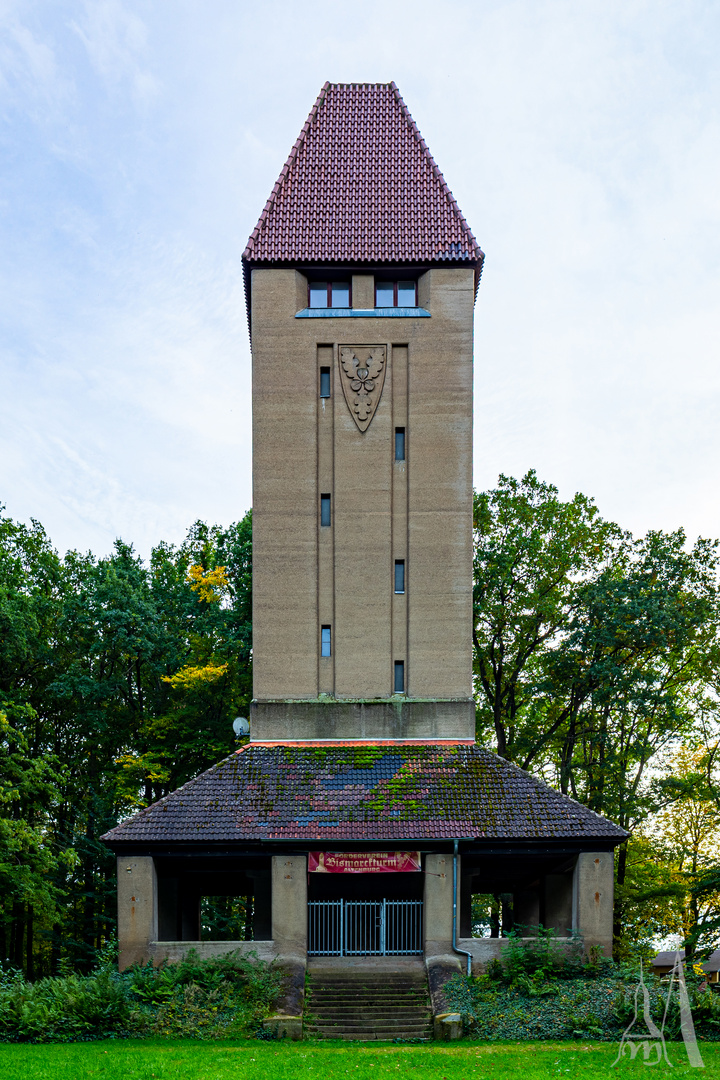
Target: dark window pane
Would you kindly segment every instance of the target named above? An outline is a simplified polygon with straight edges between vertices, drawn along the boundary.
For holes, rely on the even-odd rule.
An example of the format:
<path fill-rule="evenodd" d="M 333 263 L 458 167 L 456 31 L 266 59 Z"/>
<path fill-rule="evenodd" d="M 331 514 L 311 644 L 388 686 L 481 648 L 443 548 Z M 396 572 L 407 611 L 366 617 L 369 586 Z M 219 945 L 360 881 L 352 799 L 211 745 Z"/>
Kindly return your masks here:
<path fill-rule="evenodd" d="M 330 367 L 321 367 L 320 372 L 320 398 L 330 398 Z"/>
<path fill-rule="evenodd" d="M 321 526 L 331 526 L 331 498 L 330 494 L 321 494 Z"/>
<path fill-rule="evenodd" d="M 394 666 L 394 693 L 405 693 L 404 667 L 404 661 L 395 661 Z"/>
<path fill-rule="evenodd" d="M 416 307 L 416 289 L 414 281 L 398 281 L 398 307 Z"/>
<path fill-rule="evenodd" d="M 321 657 L 331 657 L 331 629 L 328 625 L 321 628 Z"/>
<path fill-rule="evenodd" d="M 394 589 L 395 593 L 405 593 L 405 564 L 404 560 L 395 560 Z"/>
<path fill-rule="evenodd" d="M 394 299 L 394 284 L 391 282 L 376 282 L 376 307 L 391 307 L 395 306 Z"/>
<path fill-rule="evenodd" d="M 333 282 L 331 288 L 332 302 L 331 306 L 334 308 L 348 308 L 350 305 L 350 288 L 348 282 Z"/>
<path fill-rule="evenodd" d="M 405 428 L 395 428 L 395 461 L 405 461 Z"/>
<path fill-rule="evenodd" d="M 327 308 L 327 282 L 312 282 L 310 285 L 310 308 Z"/>

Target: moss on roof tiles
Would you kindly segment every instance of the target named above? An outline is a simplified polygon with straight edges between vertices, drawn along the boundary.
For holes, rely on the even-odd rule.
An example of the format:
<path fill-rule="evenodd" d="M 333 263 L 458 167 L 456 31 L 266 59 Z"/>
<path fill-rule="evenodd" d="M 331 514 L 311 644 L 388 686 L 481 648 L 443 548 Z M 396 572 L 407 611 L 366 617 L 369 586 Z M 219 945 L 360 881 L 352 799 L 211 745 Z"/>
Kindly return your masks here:
<path fill-rule="evenodd" d="M 578 839 L 595 837 L 618 841 L 626 834 L 616 826 L 479 746 L 405 745 L 355 747 L 254 746 L 250 744 L 154 805 L 149 807 L 105 835 L 109 843 L 135 840 L 181 842 L 202 832 L 207 841 L 232 837 L 240 840 L 356 838 L 429 840 L 448 836 L 508 839 Z"/>

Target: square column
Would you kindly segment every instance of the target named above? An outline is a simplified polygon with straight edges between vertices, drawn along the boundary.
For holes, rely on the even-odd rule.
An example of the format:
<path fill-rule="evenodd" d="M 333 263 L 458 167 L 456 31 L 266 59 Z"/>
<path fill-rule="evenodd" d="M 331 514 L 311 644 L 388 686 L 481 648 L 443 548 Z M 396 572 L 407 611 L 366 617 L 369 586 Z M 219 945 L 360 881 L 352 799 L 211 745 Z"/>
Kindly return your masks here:
<path fill-rule="evenodd" d="M 613 928 L 614 863 L 613 852 L 583 852 L 578 857 L 573 876 L 573 927 L 582 934 L 586 953 L 594 946 L 599 946 L 606 957 L 612 956 Z"/>
<path fill-rule="evenodd" d="M 545 874 L 543 889 L 543 907 L 544 911 L 542 922 L 546 928 L 554 928 L 559 937 L 565 938 L 570 935 L 573 922 L 573 876 L 568 874 Z"/>
<path fill-rule="evenodd" d="M 134 856 L 117 858 L 117 882 L 119 965 L 121 971 L 136 963 L 146 962 L 150 957 L 149 943 L 158 939 L 158 913 L 157 880 L 153 858 L 149 856 Z"/>
<path fill-rule="evenodd" d="M 452 855 L 428 854 L 425 858 L 424 906 L 423 931 L 425 956 L 452 954 L 452 920 L 453 914 Z M 458 872 L 458 886 L 461 880 L 459 867 Z"/>
<path fill-rule="evenodd" d="M 271 902 L 272 938 L 277 954 L 297 957 L 305 963 L 307 955 L 307 924 L 308 920 L 307 897 L 307 858 L 304 854 L 297 856 L 272 856 L 272 898 Z"/>

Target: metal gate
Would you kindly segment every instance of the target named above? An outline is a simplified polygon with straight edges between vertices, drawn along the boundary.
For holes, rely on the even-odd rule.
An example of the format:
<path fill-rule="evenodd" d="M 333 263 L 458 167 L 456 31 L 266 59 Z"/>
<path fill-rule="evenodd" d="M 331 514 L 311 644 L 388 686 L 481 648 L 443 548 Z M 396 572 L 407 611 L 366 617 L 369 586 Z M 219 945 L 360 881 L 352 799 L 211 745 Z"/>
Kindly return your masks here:
<path fill-rule="evenodd" d="M 308 954 L 321 956 L 413 955 L 422 953 L 422 901 L 388 900 L 384 899 L 375 901 L 312 901 L 308 903 Z"/>

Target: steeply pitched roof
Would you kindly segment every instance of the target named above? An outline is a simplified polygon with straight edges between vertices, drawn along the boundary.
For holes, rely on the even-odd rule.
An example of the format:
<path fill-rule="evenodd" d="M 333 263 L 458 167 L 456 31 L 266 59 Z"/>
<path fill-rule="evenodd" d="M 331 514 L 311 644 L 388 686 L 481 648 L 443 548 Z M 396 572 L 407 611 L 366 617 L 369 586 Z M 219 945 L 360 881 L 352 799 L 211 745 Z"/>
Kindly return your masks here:
<path fill-rule="evenodd" d="M 280 840 L 356 841 L 433 840 L 464 838 L 531 840 L 600 840 L 619 842 L 627 835 L 622 829 L 497 756 L 474 745 L 412 745 L 399 743 L 373 746 L 294 746 L 251 744 L 103 836 L 108 842 L 167 843 Z"/>
<path fill-rule="evenodd" d="M 267 262 L 319 263 L 416 263 L 457 262 L 475 266 L 478 277 L 484 256 L 393 81 L 387 84 L 325 84 L 283 168 L 242 257 L 252 264 Z"/>

